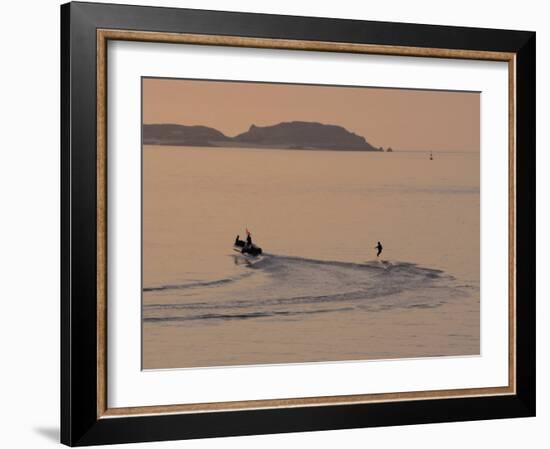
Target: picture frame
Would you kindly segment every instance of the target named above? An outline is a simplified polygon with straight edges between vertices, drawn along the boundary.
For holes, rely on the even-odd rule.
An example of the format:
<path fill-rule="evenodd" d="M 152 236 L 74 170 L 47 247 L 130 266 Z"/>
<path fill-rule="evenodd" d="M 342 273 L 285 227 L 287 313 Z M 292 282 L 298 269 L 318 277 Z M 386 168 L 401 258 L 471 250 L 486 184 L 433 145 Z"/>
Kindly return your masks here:
<path fill-rule="evenodd" d="M 533 32 L 319 18 L 72 2 L 61 6 L 61 418 L 61 443 L 73 446 L 339 429 L 536 416 L 535 307 L 535 36 Z M 506 62 L 509 74 L 508 129 L 508 225 L 508 289 L 508 385 L 495 387 L 307 397 L 112 408 L 108 407 L 107 344 L 108 315 L 107 294 L 107 209 L 109 190 L 107 183 L 107 64 L 107 44 L 114 41 L 149 42 L 239 48 L 273 49 L 414 57 Z"/>

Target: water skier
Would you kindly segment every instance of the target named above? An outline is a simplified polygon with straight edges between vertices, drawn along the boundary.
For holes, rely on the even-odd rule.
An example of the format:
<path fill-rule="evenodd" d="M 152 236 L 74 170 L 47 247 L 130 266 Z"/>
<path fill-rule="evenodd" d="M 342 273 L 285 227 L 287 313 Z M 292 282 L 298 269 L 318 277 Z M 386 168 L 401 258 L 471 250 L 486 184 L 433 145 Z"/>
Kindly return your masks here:
<path fill-rule="evenodd" d="M 383 249 L 383 247 L 380 242 L 379 240 L 377 244 L 375 247 L 376 250 L 377 248 L 377 257 L 379 257 Z"/>

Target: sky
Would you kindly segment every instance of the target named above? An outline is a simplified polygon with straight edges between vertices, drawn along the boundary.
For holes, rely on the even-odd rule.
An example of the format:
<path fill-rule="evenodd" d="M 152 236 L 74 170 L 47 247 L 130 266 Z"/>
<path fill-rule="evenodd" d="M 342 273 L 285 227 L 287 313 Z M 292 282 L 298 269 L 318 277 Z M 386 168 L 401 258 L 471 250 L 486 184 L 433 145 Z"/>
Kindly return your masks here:
<path fill-rule="evenodd" d="M 148 124 L 170 123 L 213 127 L 229 136 L 234 136 L 248 130 L 251 125 L 262 126 L 272 125 L 285 121 L 311 121 L 342 126 L 352 132 L 361 135 L 373 146 L 408 151 L 439 151 L 480 152 L 480 94 L 476 92 L 444 91 L 331 86 L 183 79 L 143 78 L 143 123 Z"/>

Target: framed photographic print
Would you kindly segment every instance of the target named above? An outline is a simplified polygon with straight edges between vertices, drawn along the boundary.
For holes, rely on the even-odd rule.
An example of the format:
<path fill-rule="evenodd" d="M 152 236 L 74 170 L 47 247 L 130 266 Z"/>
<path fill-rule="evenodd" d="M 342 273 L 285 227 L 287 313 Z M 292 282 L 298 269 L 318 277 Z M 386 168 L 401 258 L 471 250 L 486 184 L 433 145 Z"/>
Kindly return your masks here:
<path fill-rule="evenodd" d="M 62 156 L 61 439 L 68 446 L 535 416 L 535 32 L 514 31 L 70 2 L 62 7 Z"/>

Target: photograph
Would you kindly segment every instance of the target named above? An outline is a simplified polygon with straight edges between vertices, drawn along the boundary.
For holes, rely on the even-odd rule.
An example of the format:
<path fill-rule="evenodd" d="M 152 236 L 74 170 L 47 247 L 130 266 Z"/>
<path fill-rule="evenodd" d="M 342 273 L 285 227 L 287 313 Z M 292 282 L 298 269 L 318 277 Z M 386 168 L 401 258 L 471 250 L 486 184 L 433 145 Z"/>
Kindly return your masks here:
<path fill-rule="evenodd" d="M 480 356 L 480 92 L 382 87 L 259 82 L 242 80 L 185 79 L 141 77 L 142 133 L 142 366 L 143 370 L 446 357 Z"/>
<path fill-rule="evenodd" d="M 495 16 L 493 7 L 445 11 L 426 5 L 338 3 L 324 9 L 282 0 L 273 8 L 240 1 L 238 6 L 207 0 L 207 4 L 70 2 L 56 7 L 56 15 L 47 15 L 47 1 L 31 15 L 35 31 L 20 38 L 30 44 L 16 49 L 25 70 L 5 71 L 23 82 L 5 83 L 13 100 L 12 115 L 22 126 L 8 127 L 6 149 L 23 163 L 8 165 L 8 196 L 25 184 L 28 198 L 14 199 L 18 212 L 5 222 L 25 231 L 22 239 L 6 232 L 15 247 L 9 263 L 23 268 L 8 299 L 24 308 L 12 318 L 6 335 L 28 334 L 28 349 L 13 345 L 16 378 L 52 363 L 48 376 L 23 391 L 34 398 L 47 397 L 15 424 L 9 438 L 31 448 L 41 439 L 72 446 L 141 443 L 174 447 L 199 438 L 205 446 L 266 444 L 320 447 L 368 442 L 384 446 L 461 447 L 489 438 L 506 449 L 542 435 L 537 341 L 538 263 L 548 243 L 537 213 L 537 173 L 545 153 L 537 141 L 540 54 L 542 17 L 530 8 L 505 8 Z M 51 307 L 38 290 L 29 296 L 27 286 L 43 289 L 48 282 L 58 285 L 59 307 Z M 44 111 L 29 111 L 20 96 L 31 89 L 30 98 L 46 98 Z M 58 71 L 36 77 L 36 65 L 59 58 Z M 37 248 L 36 239 L 51 247 L 42 259 L 29 258 L 25 248 Z M 21 389 L 13 388 L 6 410 L 21 408 Z M 59 137 L 60 157 L 51 157 L 48 135 Z M 59 207 L 51 207 L 49 181 L 55 182 Z M 58 230 L 58 239 L 48 238 L 43 222 Z M 49 39 L 55 50 L 53 57 L 42 47 Z M 20 431 L 34 425 L 30 440 Z M 39 309 L 29 315 L 29 297 Z M 30 346 L 43 348 L 32 357 Z M 57 220 L 42 220 L 51 211 Z"/>

